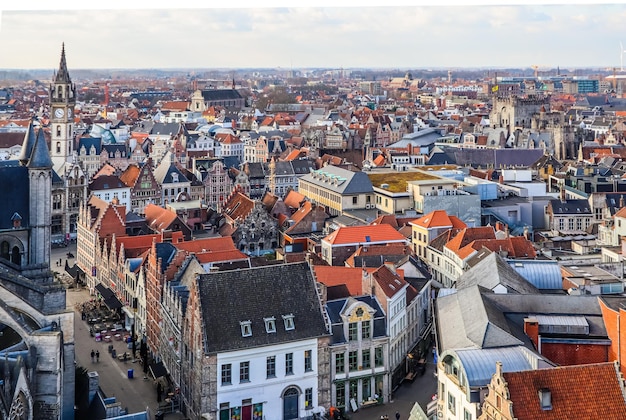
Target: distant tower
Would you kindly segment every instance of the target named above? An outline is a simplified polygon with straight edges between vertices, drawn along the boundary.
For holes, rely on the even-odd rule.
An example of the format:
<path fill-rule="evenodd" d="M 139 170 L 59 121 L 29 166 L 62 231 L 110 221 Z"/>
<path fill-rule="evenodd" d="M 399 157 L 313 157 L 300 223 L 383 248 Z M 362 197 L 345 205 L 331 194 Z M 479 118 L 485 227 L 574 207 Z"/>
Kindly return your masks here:
<path fill-rule="evenodd" d="M 71 81 L 67 68 L 65 55 L 64 44 L 62 44 L 62 48 L 59 69 L 53 77 L 53 81 L 50 87 L 49 99 L 51 111 L 50 120 L 51 133 L 50 154 L 53 164 L 54 169 L 60 176 L 64 176 L 63 168 L 69 157 L 72 156 L 73 148 L 73 135 L 74 129 L 73 114 L 76 102 L 76 97 L 75 86 Z"/>
<path fill-rule="evenodd" d="M 451 84 L 452 75 L 452 71 L 450 70 L 448 70 L 448 84 Z"/>
<path fill-rule="evenodd" d="M 26 165 L 28 169 L 30 202 L 29 215 L 30 234 L 27 269 L 34 270 L 28 276 L 37 278 L 46 277 L 49 271 L 51 235 L 51 216 L 52 162 L 48 151 L 43 129 L 40 129 L 32 146 L 32 150 Z M 24 144 L 32 143 L 33 133 L 32 124 Z"/>

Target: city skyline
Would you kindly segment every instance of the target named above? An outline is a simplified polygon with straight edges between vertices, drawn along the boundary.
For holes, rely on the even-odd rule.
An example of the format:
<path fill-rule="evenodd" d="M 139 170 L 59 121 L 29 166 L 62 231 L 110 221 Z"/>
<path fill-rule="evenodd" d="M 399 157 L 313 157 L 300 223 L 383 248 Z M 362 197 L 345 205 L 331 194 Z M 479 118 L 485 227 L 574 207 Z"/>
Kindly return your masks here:
<path fill-rule="evenodd" d="M 201 8 L 190 1 L 175 9 L 148 7 L 144 9 L 72 9 L 62 5 L 54 10 L 4 10 L 0 16 L 0 39 L 5 47 L 0 63 L 0 69 L 55 69 L 61 44 L 65 43 L 68 67 L 76 69 L 295 68 L 528 68 L 534 65 L 540 68 L 622 68 L 626 55 L 619 45 L 626 46 L 626 33 L 622 38 L 616 29 L 626 17 L 626 4 L 591 4 L 555 5 L 521 4 L 506 6 L 487 4 L 434 6 L 430 5 L 409 6 L 393 0 L 388 7 L 330 7 L 326 6 L 282 7 L 276 1 L 269 7 L 252 8 L 235 1 L 230 8 Z"/>

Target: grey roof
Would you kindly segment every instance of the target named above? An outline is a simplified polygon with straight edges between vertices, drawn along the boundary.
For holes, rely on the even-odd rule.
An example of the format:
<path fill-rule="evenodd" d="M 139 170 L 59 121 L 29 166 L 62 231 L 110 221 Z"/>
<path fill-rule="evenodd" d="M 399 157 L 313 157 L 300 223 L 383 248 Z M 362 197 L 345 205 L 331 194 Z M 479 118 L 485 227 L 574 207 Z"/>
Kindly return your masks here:
<path fill-rule="evenodd" d="M 33 147 L 27 166 L 30 168 L 52 168 L 52 163 L 45 138 L 44 134 L 43 129 L 40 129 Z"/>
<path fill-rule="evenodd" d="M 101 175 L 93 179 L 90 183 L 88 187 L 89 191 L 97 191 L 114 189 L 123 188 L 130 188 L 124 184 L 117 175 Z"/>
<path fill-rule="evenodd" d="M 351 297 L 329 301 L 326 305 L 326 311 L 331 322 L 332 334 L 332 344 L 347 343 L 343 328 L 343 320 L 341 315 L 345 308 L 356 302 L 362 302 L 374 309 L 373 320 L 372 338 L 386 337 L 386 320 L 385 315 L 376 298 L 372 296 L 366 295 L 367 296 Z"/>
<path fill-rule="evenodd" d="M 172 261 L 177 251 L 177 249 L 172 244 L 168 242 L 162 243 L 156 243 L 155 245 L 156 249 L 157 259 L 162 261 L 161 272 L 164 273 L 169 265 Z"/>
<path fill-rule="evenodd" d="M 305 158 L 300 158 L 302 159 L 297 159 L 290 161 L 294 172 L 296 176 L 303 175 L 310 173 L 311 169 L 315 169 L 315 163 L 311 159 Z"/>
<path fill-rule="evenodd" d="M 532 293 L 537 293 L 540 291 L 513 268 L 500 256 L 495 252 L 491 252 L 481 261 L 464 273 L 460 277 L 457 281 L 457 288 L 460 289 L 476 285 L 493 290 L 499 285 L 506 287 L 508 293 L 521 293 L 525 294 Z"/>
<path fill-rule="evenodd" d="M 374 191 L 370 180 L 366 173 L 362 172 L 354 172 L 331 165 L 327 165 L 321 169 L 312 172 L 301 177 L 301 179 L 319 186 L 336 192 L 340 194 L 351 194 L 370 193 Z"/>
<path fill-rule="evenodd" d="M 175 135 L 179 132 L 180 128 L 180 123 L 155 123 L 153 127 L 150 129 L 149 134 L 155 134 L 166 135 L 166 134 L 171 136 Z"/>
<path fill-rule="evenodd" d="M 445 154 L 454 156 L 454 162 L 449 162 L 464 166 L 477 166 L 486 167 L 488 164 L 495 168 L 506 167 L 531 167 L 544 153 L 543 149 L 466 149 L 444 147 Z"/>
<path fill-rule="evenodd" d="M 272 345 L 320 337 L 329 335 L 315 281 L 307 263 L 294 263 L 212 273 L 198 276 L 196 279 L 204 328 L 206 353 L 224 352 Z M 276 333 L 266 333 L 264 318 L 274 317 L 276 322 Z M 284 315 L 293 315 L 295 329 L 285 330 L 283 319 Z M 243 321 L 251 321 L 252 336 L 243 337 L 241 325 Z"/>
<path fill-rule="evenodd" d="M 96 155 L 100 155 L 101 152 L 102 142 L 101 138 L 91 137 L 80 137 L 77 150 L 79 154 L 82 147 L 85 147 L 86 154 L 89 155 L 92 146 L 94 147 Z"/>
<path fill-rule="evenodd" d="M 549 260 L 507 260 L 508 264 L 517 272 L 538 289 L 551 290 L 563 290 L 561 270 L 557 261 Z"/>
<path fill-rule="evenodd" d="M 552 199 L 549 203 L 551 207 L 554 214 L 577 214 L 582 215 L 586 214 L 588 215 L 592 213 L 590 206 L 589 201 L 584 199 L 568 200 L 562 201 L 558 199 Z"/>
<path fill-rule="evenodd" d="M 171 174 L 175 173 L 178 174 L 178 182 L 190 182 L 187 178 L 177 167 L 173 159 L 172 153 L 168 151 L 158 166 L 153 173 L 155 179 L 160 185 L 171 183 L 173 182 Z"/>
<path fill-rule="evenodd" d="M 246 172 L 249 178 L 250 179 L 261 178 L 265 179 L 265 169 L 263 164 L 259 162 L 251 162 L 246 164 Z"/>
<path fill-rule="evenodd" d="M 451 349 L 470 348 L 484 348 L 523 345 L 522 341 L 512 335 L 507 321 L 502 312 L 492 303 L 485 299 L 478 286 L 473 286 L 458 290 L 454 293 L 437 299 L 437 305 L 438 335 L 440 347 L 440 352 Z"/>
<path fill-rule="evenodd" d="M 401 139 L 390 147 L 397 148 L 406 148 L 410 144 L 414 146 L 426 146 L 434 144 L 436 141 L 442 137 L 439 130 L 432 128 L 427 128 L 416 132 L 405 134 L 402 139 Z"/>
<path fill-rule="evenodd" d="M 36 141 L 36 135 L 35 130 L 31 121 L 27 129 L 22 146 L 19 159 L 21 163 L 26 164 L 30 157 L 33 148 Z"/>
<path fill-rule="evenodd" d="M 209 89 L 207 90 L 202 90 L 201 92 L 204 100 L 207 101 L 223 100 L 234 99 L 241 99 L 242 97 L 237 90 L 233 89 Z"/>
<path fill-rule="evenodd" d="M 27 227 L 29 219 L 29 193 L 28 170 L 25 166 L 20 166 L 18 160 L 7 160 L 5 161 L 0 161 L 0 200 L 4 203 L 0 208 L 0 230 L 7 229 L 12 229 L 13 225 L 11 219 L 14 213 L 18 213 L 22 218 L 22 226 Z"/>
<path fill-rule="evenodd" d="M 463 349 L 452 352 L 461 363 L 467 380 L 470 387 L 483 387 L 490 383 L 491 379 L 496 369 L 496 362 L 502 362 L 502 371 L 507 372 L 530 370 L 549 366 L 540 355 L 533 353 L 523 346 L 508 347 L 488 349 Z"/>

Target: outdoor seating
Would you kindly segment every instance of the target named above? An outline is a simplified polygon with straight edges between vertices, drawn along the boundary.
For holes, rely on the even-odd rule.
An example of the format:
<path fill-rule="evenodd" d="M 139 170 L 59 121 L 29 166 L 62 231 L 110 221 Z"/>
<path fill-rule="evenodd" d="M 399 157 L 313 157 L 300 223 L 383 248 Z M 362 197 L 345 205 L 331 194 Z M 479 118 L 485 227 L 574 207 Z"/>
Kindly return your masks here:
<path fill-rule="evenodd" d="M 114 335 L 115 339 L 115 340 L 120 341 L 122 340 L 122 338 L 121 334 L 118 333 Z"/>
<path fill-rule="evenodd" d="M 104 335 L 104 341 L 107 342 L 111 342 L 112 340 L 111 341 L 111 337 L 110 335 L 106 335 L 105 337 Z"/>

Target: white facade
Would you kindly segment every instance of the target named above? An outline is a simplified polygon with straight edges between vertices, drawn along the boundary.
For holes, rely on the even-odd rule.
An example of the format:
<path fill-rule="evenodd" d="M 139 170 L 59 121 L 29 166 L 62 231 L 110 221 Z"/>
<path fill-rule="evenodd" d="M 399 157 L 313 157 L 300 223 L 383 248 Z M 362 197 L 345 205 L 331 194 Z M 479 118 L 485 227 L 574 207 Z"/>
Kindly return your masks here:
<path fill-rule="evenodd" d="M 114 188 L 102 190 L 91 190 L 92 194 L 97 197 L 108 203 L 110 203 L 113 199 L 117 198 L 120 205 L 124 205 L 126 207 L 126 211 L 129 212 L 132 210 L 131 204 L 131 200 L 130 187 L 125 187 L 123 188 Z"/>
<path fill-rule="evenodd" d="M 249 401 L 253 407 L 257 404 L 263 404 L 263 419 L 278 419 L 283 418 L 284 400 L 291 393 L 297 390 L 297 402 L 298 418 L 303 418 L 323 410 L 318 404 L 318 344 L 316 339 L 310 339 L 297 342 L 243 350 L 219 354 L 217 358 L 217 407 L 221 410 L 242 406 L 242 401 Z M 305 351 L 310 353 L 310 362 L 306 362 L 309 371 L 305 369 Z M 289 353 L 292 357 L 291 372 L 289 373 L 287 360 Z M 230 364 L 230 381 L 224 376 Z M 267 358 L 274 358 L 274 371 L 272 376 L 271 362 Z"/>

